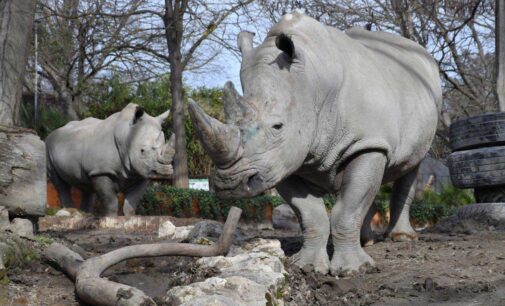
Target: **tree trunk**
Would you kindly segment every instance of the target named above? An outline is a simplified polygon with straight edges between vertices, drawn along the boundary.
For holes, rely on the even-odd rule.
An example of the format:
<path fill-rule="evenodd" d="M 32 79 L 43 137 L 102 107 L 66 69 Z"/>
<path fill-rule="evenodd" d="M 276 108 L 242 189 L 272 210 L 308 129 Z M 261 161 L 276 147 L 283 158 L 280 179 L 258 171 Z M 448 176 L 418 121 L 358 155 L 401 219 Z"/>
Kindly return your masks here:
<path fill-rule="evenodd" d="M 165 12 L 163 21 L 165 26 L 165 36 L 169 53 L 170 73 L 172 104 L 173 126 L 175 137 L 174 173 L 173 174 L 175 186 L 181 188 L 189 188 L 186 141 L 184 115 L 182 74 L 184 69 L 182 55 L 182 43 L 184 27 L 183 26 L 183 17 L 189 0 L 179 0 L 175 1 L 165 0 Z"/>
<path fill-rule="evenodd" d="M 181 188 L 189 188 L 186 141 L 184 115 L 184 110 L 182 88 L 182 69 L 180 61 L 174 60 L 170 63 L 171 71 L 170 79 L 171 83 L 172 106 L 173 122 L 173 129 L 175 136 L 175 153 L 173 162 L 174 166 L 174 186 Z"/>
<path fill-rule="evenodd" d="M 72 96 L 67 90 L 63 89 L 62 98 L 62 99 L 65 103 L 65 111 L 68 119 L 73 120 L 79 120 L 79 117 L 76 105 L 77 104 L 74 100 Z"/>
<path fill-rule="evenodd" d="M 0 123 L 9 126 L 13 125 L 18 121 L 19 109 L 22 91 L 22 78 L 25 71 L 29 49 L 29 41 L 32 35 L 32 27 L 36 5 L 36 1 L 30 0 L 0 0 Z"/>
<path fill-rule="evenodd" d="M 501 112 L 505 111 L 505 44 L 505 5 L 503 0 L 496 0 L 495 5 L 496 3 L 495 32 L 495 44 L 496 52 L 495 50 L 496 62 L 496 86 L 498 105 L 498 110 Z"/>
<path fill-rule="evenodd" d="M 47 198 L 46 159 L 45 144 L 33 131 L 21 128 L 0 126 L 0 206 L 6 206 L 12 214 L 44 215 L 46 206 Z"/>

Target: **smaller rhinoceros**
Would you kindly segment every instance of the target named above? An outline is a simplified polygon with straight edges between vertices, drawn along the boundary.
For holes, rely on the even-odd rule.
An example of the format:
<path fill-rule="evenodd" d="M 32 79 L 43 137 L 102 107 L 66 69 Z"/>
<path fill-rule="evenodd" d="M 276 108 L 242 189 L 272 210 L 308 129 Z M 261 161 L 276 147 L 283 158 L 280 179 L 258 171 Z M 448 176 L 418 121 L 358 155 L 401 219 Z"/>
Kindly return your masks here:
<path fill-rule="evenodd" d="M 131 103 L 121 111 L 110 116 L 103 120 L 89 118 L 79 121 L 73 121 L 54 131 L 47 137 L 46 142 L 48 175 L 58 191 L 61 203 L 66 207 L 72 206 L 70 191 L 71 185 L 82 190 L 81 209 L 89 212 L 93 199 L 93 194 L 97 195 L 103 206 L 105 215 L 118 215 L 117 193 L 122 192 L 125 196 L 123 211 L 124 215 L 132 215 L 142 197 L 147 185 L 149 177 L 155 174 L 167 175 L 173 173 L 171 164 L 174 153 L 174 136 L 167 142 L 160 126 L 169 115 L 168 111 L 156 117 L 151 116 L 144 112 L 143 108 L 135 104 Z"/>

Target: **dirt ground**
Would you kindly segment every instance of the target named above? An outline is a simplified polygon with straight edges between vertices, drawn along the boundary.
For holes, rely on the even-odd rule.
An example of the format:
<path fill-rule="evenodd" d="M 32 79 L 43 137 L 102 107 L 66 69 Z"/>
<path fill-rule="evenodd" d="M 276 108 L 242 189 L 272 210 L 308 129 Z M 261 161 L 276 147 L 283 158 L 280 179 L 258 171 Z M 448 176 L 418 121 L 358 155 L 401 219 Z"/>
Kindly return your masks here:
<path fill-rule="evenodd" d="M 418 242 L 401 242 L 381 241 L 365 249 L 375 259 L 377 267 L 368 273 L 341 279 L 312 272 L 308 267 L 301 269 L 287 265 L 288 285 L 282 294 L 287 305 L 505 305 L 505 232 L 491 227 L 475 229 L 472 224 L 459 226 L 451 224 L 452 231 L 442 227 L 431 232 L 421 233 Z M 126 261 L 111 268 L 104 275 L 110 279 L 137 287 L 153 297 L 161 296 L 170 287 L 202 280 L 215 275 L 218 271 L 209 270 L 196 274 L 195 259 L 180 257 L 161 257 Z M 43 261 L 38 260 L 25 267 L 9 271 L 10 284 L 0 286 L 0 301 L 7 301 L 7 305 L 80 305 L 74 294 L 73 284 L 66 276 Z M 149 243 L 160 241 L 153 235 L 120 233 L 93 230 L 80 232 L 43 234 L 54 240 L 68 243 L 85 258 L 103 253 L 122 246 L 141 243 Z M 296 233 L 266 229 L 262 230 L 247 230 L 247 239 L 259 237 L 279 239 L 287 255 L 291 255 L 301 247 L 302 238 Z"/>

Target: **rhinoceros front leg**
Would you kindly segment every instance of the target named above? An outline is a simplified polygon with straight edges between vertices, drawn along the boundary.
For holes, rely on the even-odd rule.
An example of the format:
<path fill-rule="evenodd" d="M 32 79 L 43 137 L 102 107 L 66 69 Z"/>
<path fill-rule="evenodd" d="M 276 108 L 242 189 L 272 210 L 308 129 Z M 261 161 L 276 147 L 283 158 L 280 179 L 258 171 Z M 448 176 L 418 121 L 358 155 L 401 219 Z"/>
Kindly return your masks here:
<path fill-rule="evenodd" d="M 293 262 L 300 267 L 310 264 L 314 267 L 315 271 L 326 274 L 329 269 L 329 259 L 326 248 L 330 232 L 329 223 L 329 218 L 325 208 L 324 203 L 321 197 L 316 196 L 316 194 L 308 184 L 299 177 L 293 176 L 287 178 L 276 187 L 279 193 L 293 209 L 298 217 L 301 225 L 304 241 L 301 250 L 292 257 Z"/>
<path fill-rule="evenodd" d="M 148 180 L 143 180 L 135 185 L 128 189 L 125 194 L 125 198 L 123 208 L 123 212 L 125 216 L 134 215 L 135 215 L 136 208 L 141 200 L 146 189 L 148 185 Z"/>
<path fill-rule="evenodd" d="M 368 265 L 374 266 L 374 261 L 363 249 L 360 244 L 360 230 L 364 219 L 380 187 L 383 177 L 386 161 L 385 155 L 379 152 L 368 152 L 358 156 L 348 163 L 344 170 L 342 183 L 339 189 L 336 202 L 331 213 L 331 230 L 334 252 L 330 266 L 330 272 L 334 275 L 345 275 L 355 272 Z"/>
<path fill-rule="evenodd" d="M 118 216 L 117 186 L 112 179 L 107 176 L 96 176 L 91 179 L 94 191 L 101 202 L 103 206 L 104 216 Z"/>
<path fill-rule="evenodd" d="M 417 234 L 410 224 L 410 206 L 415 195 L 418 167 L 407 174 L 395 181 L 393 185 L 393 189 L 390 202 L 390 221 L 387 229 L 384 235 L 389 237 L 394 241 L 404 241 L 417 240 Z"/>

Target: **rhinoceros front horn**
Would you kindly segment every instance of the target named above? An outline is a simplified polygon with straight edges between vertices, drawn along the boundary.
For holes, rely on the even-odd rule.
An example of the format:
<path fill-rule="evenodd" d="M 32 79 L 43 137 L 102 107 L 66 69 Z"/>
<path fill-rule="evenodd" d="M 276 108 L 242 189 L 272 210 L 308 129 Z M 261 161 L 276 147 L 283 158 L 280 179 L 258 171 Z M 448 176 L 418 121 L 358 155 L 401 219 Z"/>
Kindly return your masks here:
<path fill-rule="evenodd" d="M 220 123 L 222 122 L 207 115 L 197 103 L 190 99 L 189 102 L 189 113 L 196 130 L 197 135 L 204 147 L 204 148 L 217 166 L 224 167 L 232 163 L 239 158 L 241 153 L 240 136 L 240 130 L 236 125 Z"/>

